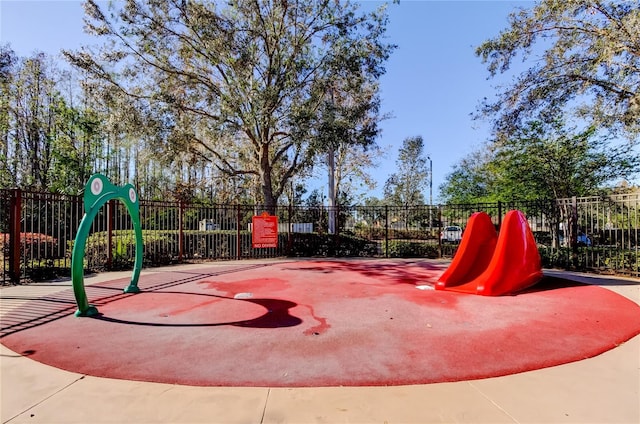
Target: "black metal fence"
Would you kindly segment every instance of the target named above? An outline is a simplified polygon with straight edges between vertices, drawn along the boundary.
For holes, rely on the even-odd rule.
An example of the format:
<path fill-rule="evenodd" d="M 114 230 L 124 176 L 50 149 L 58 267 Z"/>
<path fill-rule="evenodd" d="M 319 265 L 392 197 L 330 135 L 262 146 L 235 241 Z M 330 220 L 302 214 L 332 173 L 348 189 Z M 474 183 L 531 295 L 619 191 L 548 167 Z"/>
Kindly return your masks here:
<path fill-rule="evenodd" d="M 592 197 L 522 202 L 402 207 L 398 206 L 353 206 L 340 208 L 279 206 L 270 212 L 278 218 L 277 247 L 252 247 L 252 218 L 265 211 L 261 205 L 214 205 L 174 202 L 140 201 L 140 213 L 144 243 L 144 265 L 149 266 L 204 260 L 314 256 L 421 257 L 453 257 L 460 239 L 442 236 L 454 226 L 464 230 L 471 214 L 478 211 L 488 212 L 498 230 L 505 212 L 512 209 L 522 210 L 526 215 L 537 242 L 545 266 L 640 276 L 640 257 L 638 240 L 640 193 L 603 197 Z M 84 212 L 81 197 L 11 190 L 0 190 L 0 251 L 2 255 L 2 282 L 68 276 L 74 239 Z M 90 270 L 125 269 L 132 266 L 135 242 L 130 216 L 121 202 L 110 201 L 95 218 L 85 248 L 86 268 Z"/>

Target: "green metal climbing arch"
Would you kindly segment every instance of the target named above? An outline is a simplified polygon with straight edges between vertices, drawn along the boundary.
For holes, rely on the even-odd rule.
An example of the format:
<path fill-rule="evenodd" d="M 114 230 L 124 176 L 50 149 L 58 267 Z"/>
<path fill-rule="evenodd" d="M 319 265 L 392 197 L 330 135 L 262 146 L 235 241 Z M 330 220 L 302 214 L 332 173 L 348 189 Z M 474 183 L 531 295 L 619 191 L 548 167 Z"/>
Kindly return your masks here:
<path fill-rule="evenodd" d="M 135 233 L 136 245 L 136 252 L 133 273 L 130 284 L 124 289 L 124 293 L 139 293 L 138 281 L 142 266 L 143 250 L 143 242 L 139 211 L 139 203 L 137 193 L 133 185 L 129 184 L 119 187 L 111 183 L 108 178 L 100 174 L 93 174 L 85 186 L 84 201 L 85 214 L 82 219 L 73 245 L 71 265 L 72 282 L 75 297 L 78 308 L 75 314 L 77 316 L 91 316 L 99 313 L 96 307 L 88 303 L 84 283 L 84 255 L 87 237 L 94 219 L 102 206 L 112 199 L 118 199 L 124 202 L 132 219 Z"/>

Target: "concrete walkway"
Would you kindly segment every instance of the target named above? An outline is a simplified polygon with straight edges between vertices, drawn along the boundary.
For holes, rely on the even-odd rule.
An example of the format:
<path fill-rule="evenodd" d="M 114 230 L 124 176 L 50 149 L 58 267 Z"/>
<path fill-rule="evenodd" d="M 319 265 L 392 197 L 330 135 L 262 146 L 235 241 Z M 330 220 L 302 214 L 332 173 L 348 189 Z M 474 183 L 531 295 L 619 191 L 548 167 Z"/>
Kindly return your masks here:
<path fill-rule="evenodd" d="M 0 415 L 2 423 L 294 423 L 627 423 L 640 424 L 640 335 L 622 345 L 597 357 L 556 367 L 491 379 L 424 385 L 384 387 L 272 388 L 194 387 L 98 378 L 64 371 L 41 364 L 1 346 L 0 353 Z M 70 288 L 70 281 L 62 281 L 0 288 L 0 316 L 30 300 Z M 640 304 L 640 280 L 601 277 L 547 270 L 547 274 L 605 287 Z M 85 279 L 87 284 L 128 277 L 130 272 L 102 274 Z M 202 265 L 185 265 L 180 269 L 202 267 Z M 162 269 L 150 269 L 142 273 L 162 272 Z"/>

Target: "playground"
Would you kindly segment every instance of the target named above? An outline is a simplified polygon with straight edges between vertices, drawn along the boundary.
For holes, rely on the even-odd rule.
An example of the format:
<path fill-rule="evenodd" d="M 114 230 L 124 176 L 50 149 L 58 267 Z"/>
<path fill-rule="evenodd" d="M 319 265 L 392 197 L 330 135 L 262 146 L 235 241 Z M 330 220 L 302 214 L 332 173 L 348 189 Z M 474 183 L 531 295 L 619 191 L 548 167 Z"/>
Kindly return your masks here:
<path fill-rule="evenodd" d="M 131 272 L 110 273 L 87 277 L 86 288 L 89 300 L 99 308 L 99 316 L 75 318 L 76 303 L 68 280 L 2 289 L 2 385 L 2 393 L 2 422 L 118 422 L 309 422 L 313 421 L 402 422 L 636 422 L 639 415 L 637 403 L 637 365 L 640 322 L 637 281 L 548 271 L 540 283 L 518 294 L 498 297 L 429 289 L 451 264 L 437 260 L 281 260 L 235 261 L 142 270 L 139 295 L 123 293 Z"/>
<path fill-rule="evenodd" d="M 98 377 L 199 386 L 311 387 L 326 386 L 381 386 L 449 382 L 500 376 L 553 366 L 592 357 L 620 345 L 640 332 L 640 308 L 634 302 L 603 288 L 548 276 L 531 288 L 510 296 L 484 296 L 433 289 L 448 262 L 423 260 L 304 260 L 209 266 L 150 273 L 140 278 L 138 294 L 122 293 L 128 279 L 122 278 L 87 286 L 87 296 L 100 312 L 92 318 L 75 318 L 72 290 L 33 300 L 4 316 L 2 344 L 15 352 L 60 369 Z M 42 320 L 24 320 L 25 314 L 41 315 Z"/>
<path fill-rule="evenodd" d="M 640 309 L 637 298 L 637 280 L 625 281 L 634 291 L 619 292 L 553 271 L 543 273 L 537 246 L 524 213 L 514 210 L 507 212 L 499 235 L 486 212 L 473 213 L 454 260 L 350 259 L 299 259 L 203 264 L 159 269 L 141 274 L 142 235 L 137 214 L 138 200 L 133 187 L 116 188 L 101 176 L 95 176 L 85 199 L 86 214 L 80 225 L 72 259 L 72 285 L 31 296 L 9 295 L 3 290 L 1 341 L 5 357 L 28 359 L 81 377 L 184 386 L 249 388 L 402 387 L 476 381 L 526 373 L 595 358 L 632 340 L 632 353 L 640 333 Z M 102 278 L 84 285 L 83 251 L 90 224 L 101 206 L 114 196 L 127 204 L 136 230 L 136 258 L 132 277 Z M 622 415 L 636 417 L 639 411 L 631 409 Z M 19 396 L 29 410 L 37 406 Z M 20 415 L 19 409 L 14 412 L 5 423 Z M 266 401 L 260 421 L 265 421 Z M 7 369 L 3 360 L 3 381 Z"/>

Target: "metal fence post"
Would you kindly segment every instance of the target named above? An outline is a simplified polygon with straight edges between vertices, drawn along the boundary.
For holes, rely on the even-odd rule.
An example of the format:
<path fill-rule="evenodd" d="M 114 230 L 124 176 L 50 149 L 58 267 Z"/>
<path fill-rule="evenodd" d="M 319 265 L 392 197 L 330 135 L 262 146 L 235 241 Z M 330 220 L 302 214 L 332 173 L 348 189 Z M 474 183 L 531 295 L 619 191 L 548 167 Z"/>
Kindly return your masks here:
<path fill-rule="evenodd" d="M 291 202 L 289 202 L 288 211 L 288 239 L 286 252 L 287 256 L 291 256 L 293 245 L 293 236 L 292 232 L 293 228 L 293 222 L 292 217 L 293 211 L 293 207 Z"/>
<path fill-rule="evenodd" d="M 241 208 L 240 204 L 237 204 L 237 233 L 236 254 L 236 259 L 240 259 L 242 250 L 241 249 Z"/>
<path fill-rule="evenodd" d="M 442 253 L 442 240 L 441 236 L 442 230 L 442 205 L 438 205 L 438 231 L 437 235 L 438 241 L 438 254 L 439 258 L 442 258 L 443 254 Z"/>
<path fill-rule="evenodd" d="M 545 248 L 545 265 L 557 265 L 570 269 L 605 270 L 637 276 L 640 268 L 638 237 L 640 225 L 640 193 L 599 197 L 577 197 L 535 202 L 503 202 L 456 205 L 431 205 L 429 211 L 433 216 L 430 225 L 439 232 L 435 244 L 430 236 L 419 241 L 436 249 L 437 256 L 450 255 L 454 246 L 447 245 L 439 236 L 445 226 L 466 218 L 467 214 L 482 209 L 491 210 L 493 223 L 500 229 L 505 211 L 517 206 L 527 212 L 529 221 L 534 220 L 537 242 Z M 324 235 L 327 209 L 314 206 L 303 210 L 290 201 L 288 217 L 284 206 L 278 210 L 284 222 L 288 222 L 288 239 L 281 234 L 282 247 L 266 251 L 256 251 L 251 248 L 250 232 L 242 228 L 250 218 L 252 207 L 261 207 L 240 204 L 225 206 L 224 218 L 216 218 L 215 231 L 197 236 L 206 236 L 209 240 L 198 245 L 192 234 L 194 218 L 211 220 L 209 211 L 205 216 L 201 209 L 188 202 L 148 202 L 143 205 L 143 222 L 146 228 L 172 237 L 161 237 L 161 242 L 153 244 L 152 261 L 158 260 L 164 251 L 154 252 L 159 249 L 170 249 L 172 258 L 182 261 L 192 257 L 195 245 L 204 252 L 202 256 L 209 257 L 210 244 L 217 250 L 214 256 L 228 258 L 270 257 L 284 253 L 290 255 L 299 250 L 296 243 L 305 241 L 307 237 L 295 237 L 293 224 L 298 221 L 312 221 Z M 12 189 L 0 190 L 3 202 L 0 216 L 5 234 L 5 247 L 3 281 L 19 281 L 25 277 L 38 278 L 44 268 L 69 262 L 68 243 L 77 229 L 76 223 L 82 214 L 82 199 L 75 196 L 63 196 Z M 342 207 L 338 205 L 333 209 L 337 218 L 333 236 L 327 238 L 331 251 L 321 253 L 346 254 L 367 254 L 371 252 L 359 252 L 342 233 L 352 230 L 378 248 L 374 255 L 382 258 L 394 255 L 398 237 L 411 238 L 416 230 L 405 231 L 390 227 L 396 220 L 396 211 L 400 213 L 405 209 L 391 205 Z M 108 202 L 98 229 L 106 230 L 103 239 L 108 250 L 103 257 L 107 266 L 117 266 L 121 237 L 120 232 L 126 225 L 116 202 Z M 415 207 L 408 216 L 426 217 L 416 213 L 421 207 Z M 58 249 L 53 252 L 46 243 L 58 243 Z M 303 246 L 313 249 L 325 249 L 324 244 L 316 246 Z M 408 222 L 418 222 L 405 219 L 405 230 Z M 235 215 L 236 232 L 232 223 Z M 236 249 L 232 248 L 235 235 Z M 395 248 L 389 246 L 393 239 Z"/>
<path fill-rule="evenodd" d="M 106 262 L 107 269 L 111 269 L 113 265 L 113 239 L 114 223 L 115 199 L 110 199 L 106 205 L 107 217 L 107 264 Z"/>
<path fill-rule="evenodd" d="M 185 206 L 184 202 L 181 200 L 179 201 L 178 216 L 178 261 L 181 262 L 183 261 L 184 249 L 184 212 Z"/>
<path fill-rule="evenodd" d="M 385 257 L 388 258 L 389 256 L 389 232 L 388 211 L 388 205 L 385 205 Z"/>
<path fill-rule="evenodd" d="M 12 281 L 16 282 L 20 280 L 21 274 L 20 260 L 21 258 L 21 223 L 22 201 L 22 193 L 21 189 L 14 189 L 10 199 L 9 222 L 9 235 L 10 239 L 9 252 L 9 274 Z"/>
<path fill-rule="evenodd" d="M 334 252 L 334 256 L 338 255 L 340 243 L 340 206 L 338 203 L 334 208 L 334 231 L 333 238 Z"/>
<path fill-rule="evenodd" d="M 573 196 L 571 199 L 571 214 L 570 218 L 571 220 L 570 225 L 571 229 L 570 240 L 572 252 L 572 259 L 574 268 L 578 268 L 578 253 L 579 255 L 577 239 L 578 228 L 578 224 L 577 197 Z"/>

